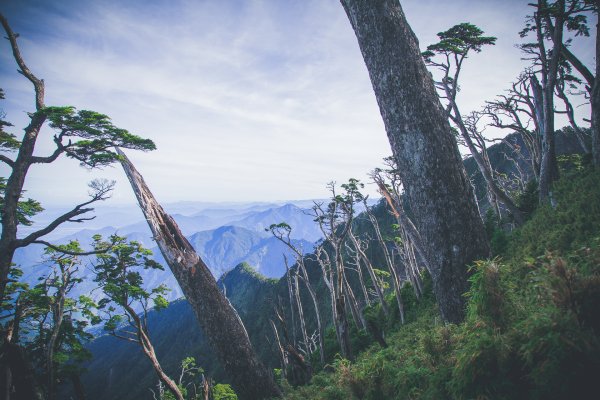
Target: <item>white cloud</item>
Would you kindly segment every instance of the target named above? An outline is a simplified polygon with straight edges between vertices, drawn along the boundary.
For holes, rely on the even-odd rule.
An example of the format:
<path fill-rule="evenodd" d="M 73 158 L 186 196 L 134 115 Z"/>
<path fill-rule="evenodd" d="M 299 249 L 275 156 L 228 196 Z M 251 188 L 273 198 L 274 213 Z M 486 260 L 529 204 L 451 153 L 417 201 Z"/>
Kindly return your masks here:
<path fill-rule="evenodd" d="M 9 18 L 20 33 L 23 52 L 32 69 L 46 80 L 48 104 L 68 104 L 109 114 L 116 124 L 155 141 L 159 150 L 146 154 L 128 153 L 161 201 L 194 200 L 257 200 L 326 197 L 325 182 L 353 177 L 363 178 L 390 151 L 366 70 L 354 34 L 338 1 L 180 1 L 167 2 L 74 1 L 52 7 L 45 2 L 24 2 L 27 6 L 9 8 Z M 498 7 L 497 1 L 469 1 L 447 2 L 421 0 L 401 2 L 423 48 L 436 39 L 436 33 L 464 20 L 480 25 L 488 34 L 500 37 L 497 46 L 471 58 L 464 72 L 461 99 L 465 113 L 503 90 L 523 67 L 513 46 L 526 6 L 520 2 L 512 2 L 510 7 Z M 66 202 L 82 193 L 82 186 L 95 174 L 74 169 L 75 162 L 66 160 L 44 171 L 33 171 L 27 186 L 31 195 L 48 202 Z M 26 117 L 20 111 L 32 109 L 28 83 L 14 73 L 14 68 L 0 67 L 0 77 L 9 97 L 5 108 L 11 119 L 22 127 Z M 119 167 L 102 171 L 101 175 L 120 180 L 115 201 L 133 201 Z M 10 61 L 7 45 L 2 43 L 0 59 L 5 66 Z M 41 153 L 51 148 L 48 139 L 38 148 Z"/>

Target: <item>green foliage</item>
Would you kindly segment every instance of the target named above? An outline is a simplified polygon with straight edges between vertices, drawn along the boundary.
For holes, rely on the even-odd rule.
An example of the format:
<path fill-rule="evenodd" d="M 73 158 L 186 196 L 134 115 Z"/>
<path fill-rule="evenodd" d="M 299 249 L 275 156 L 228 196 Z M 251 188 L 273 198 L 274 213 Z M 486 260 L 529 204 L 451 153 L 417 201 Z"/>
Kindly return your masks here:
<path fill-rule="evenodd" d="M 65 147 L 67 156 L 79 160 L 82 165 L 92 167 L 104 166 L 118 160 L 118 156 L 114 150 L 115 146 L 147 151 L 156 149 L 155 144 L 149 139 L 144 139 L 131 133 L 124 129 L 115 127 L 108 116 L 93 111 L 83 110 L 78 111 L 73 107 L 68 106 L 64 107 L 47 107 L 37 112 L 46 115 L 51 127 L 60 132 L 55 139 L 62 144 L 62 140 L 69 140 L 71 144 Z"/>
<path fill-rule="evenodd" d="M 590 238 L 600 234 L 600 173 L 586 170 L 575 175 L 568 175 L 555 183 L 552 197 L 556 203 L 555 209 L 548 205 L 543 206 L 535 212 L 528 224 L 513 234 L 507 252 L 511 257 L 520 258 L 531 256 L 536 257 L 542 255 L 548 250 L 553 250 L 563 252 L 575 249 L 587 242 Z"/>
<path fill-rule="evenodd" d="M 231 386 L 227 384 L 216 384 L 213 388 L 213 400 L 237 400 L 238 398 Z"/>
<path fill-rule="evenodd" d="M 28 226 L 32 225 L 33 221 L 29 219 L 31 217 L 44 210 L 40 203 L 35 200 L 29 198 L 26 200 L 18 202 L 16 215 L 18 223 L 23 225 Z M 0 176 L 0 223 L 4 214 L 5 193 L 6 185 L 6 179 Z"/>
<path fill-rule="evenodd" d="M 386 336 L 387 348 L 371 344 L 353 363 L 340 359 L 332 363 L 329 371 L 316 374 L 310 386 L 285 389 L 287 399 L 535 399 L 594 398 L 600 389 L 597 378 L 600 367 L 600 223 L 598 172 L 578 171 L 555 186 L 557 209 L 539 208 L 521 230 L 509 236 L 511 257 L 477 262 L 471 269 L 467 318 L 461 325 L 441 325 L 428 281 L 427 296 L 419 303 L 411 296 L 410 286 L 402 292 L 406 307 L 407 323 Z M 378 318 L 374 309 L 366 312 L 367 318 Z M 596 225 L 583 224 L 583 215 Z M 552 253 L 541 249 L 556 249 Z"/>
<path fill-rule="evenodd" d="M 4 111 L 0 108 L 0 151 L 12 151 L 16 149 L 20 146 L 20 142 L 16 138 L 15 136 L 9 133 L 5 132 L 4 128 L 14 125 L 4 120 L 5 115 Z M 5 95 L 3 89 L 0 88 L 0 100 L 5 99 Z"/>
<path fill-rule="evenodd" d="M 452 54 L 466 56 L 469 51 L 480 52 L 483 45 L 495 45 L 496 38 L 483 36 L 483 31 L 475 25 L 468 23 L 462 23 L 452 27 L 446 31 L 437 34 L 440 39 L 440 42 L 428 46 L 426 51 L 421 54 L 427 63 L 431 63 L 433 57 L 437 54 L 449 55 Z"/>
<path fill-rule="evenodd" d="M 165 296 L 169 290 L 164 284 L 153 288 L 147 288 L 144 284 L 139 268 L 164 270 L 162 266 L 151 258 L 153 252 L 143 247 L 138 241 L 129 241 L 124 237 L 114 235 L 110 236 L 109 241 L 104 241 L 100 235 L 95 235 L 93 238 L 95 250 L 107 250 L 96 255 L 96 261 L 93 266 L 96 275 L 94 280 L 98 283 L 106 297 L 98 303 L 98 307 L 104 314 L 105 330 L 114 334 L 124 319 L 131 321 L 133 309 L 139 306 L 144 312 L 143 319 L 151 303 L 157 310 L 161 310 L 169 306 Z"/>
<path fill-rule="evenodd" d="M 5 297 L 0 305 L 0 319 L 11 319 L 14 324 L 14 314 L 19 313 L 18 334 L 13 337 L 25 352 L 28 360 L 33 366 L 38 381 L 45 384 L 49 382 L 48 370 L 53 370 L 53 386 L 57 383 L 79 374 L 83 371 L 83 364 L 89 360 L 91 355 L 84 345 L 93 337 L 88 331 L 90 323 L 94 321 L 94 302 L 83 296 L 79 299 L 68 297 L 72 291 L 82 280 L 79 274 L 80 260 L 77 256 L 63 253 L 62 251 L 81 252 L 78 241 L 72 241 L 55 249 L 46 248 L 44 261 L 49 264 L 48 271 L 32 288 L 27 284 L 17 282 L 22 273 L 19 269 L 13 268 L 10 275 L 15 281 L 7 285 Z M 45 391 L 53 390 L 47 384 Z M 53 354 L 51 358 L 48 357 L 51 349 Z"/>

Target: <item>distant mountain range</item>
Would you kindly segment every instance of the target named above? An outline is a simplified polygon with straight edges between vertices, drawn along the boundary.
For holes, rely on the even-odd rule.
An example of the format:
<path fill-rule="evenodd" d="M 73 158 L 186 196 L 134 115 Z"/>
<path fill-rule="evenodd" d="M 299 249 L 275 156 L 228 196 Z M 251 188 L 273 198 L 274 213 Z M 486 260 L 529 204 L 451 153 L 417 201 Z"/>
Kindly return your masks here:
<path fill-rule="evenodd" d="M 271 224 L 285 222 L 293 227 L 292 238 L 295 245 L 307 252 L 312 251 L 314 242 L 320 238 L 320 232 L 312 217 L 306 214 L 306 209 L 290 203 L 278 204 L 265 203 L 253 204 L 232 204 L 220 205 L 214 204 L 186 202 L 164 207 L 178 212 L 172 215 L 184 234 L 217 278 L 240 263 L 247 262 L 263 275 L 272 278 L 279 278 L 285 274 L 284 253 L 293 264 L 293 255 L 289 249 L 269 233 L 265 231 Z M 66 243 L 71 240 L 79 240 L 84 248 L 90 248 L 93 235 L 99 234 L 105 237 L 115 233 L 139 242 L 145 247 L 153 251 L 155 259 L 166 266 L 140 210 L 133 207 L 100 207 L 97 211 L 98 218 L 83 225 L 73 224 L 62 230 L 63 236 L 54 235 L 53 243 Z M 34 285 L 47 270 L 47 265 L 44 260 L 44 248 L 40 245 L 33 245 L 18 250 L 13 261 L 24 271 L 24 281 Z M 171 288 L 169 299 L 175 299 L 183 295 L 169 268 L 163 271 L 147 270 L 143 272 L 144 281 L 149 287 L 164 283 Z M 90 269 L 83 268 L 84 281 L 77 286 L 74 296 L 91 293 L 95 286 Z M 49 210 L 43 219 L 50 220 L 62 210 Z M 304 201 L 299 204 L 308 207 L 308 202 Z M 73 230 L 74 226 L 79 228 L 84 226 L 86 229 Z M 84 259 L 84 265 L 92 261 Z"/>

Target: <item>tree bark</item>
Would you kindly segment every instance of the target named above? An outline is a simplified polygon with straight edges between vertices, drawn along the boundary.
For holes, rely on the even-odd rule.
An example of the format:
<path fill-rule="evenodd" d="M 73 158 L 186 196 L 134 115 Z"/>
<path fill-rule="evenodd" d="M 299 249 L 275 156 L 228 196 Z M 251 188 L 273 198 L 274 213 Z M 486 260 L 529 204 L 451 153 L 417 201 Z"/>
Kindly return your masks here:
<path fill-rule="evenodd" d="M 142 177 L 120 149 L 116 149 L 121 157 L 121 163 L 135 193 L 139 203 L 161 252 L 193 309 L 199 322 L 211 345 L 215 349 L 234 384 L 235 389 L 241 399 L 262 399 L 281 396 L 281 392 L 275 383 L 272 376 L 257 358 L 241 320 L 229 302 L 220 290 L 211 272 L 182 233 L 173 219 L 163 209 L 153 196 Z"/>
<path fill-rule="evenodd" d="M 295 315 L 295 311 L 293 299 L 293 288 L 292 283 L 289 266 L 288 265 L 287 258 L 284 254 L 284 261 L 286 269 L 286 276 L 288 287 L 288 291 L 290 308 L 292 324 L 292 335 L 293 345 L 295 346 L 297 345 L 296 328 Z"/>
<path fill-rule="evenodd" d="M 397 163 L 418 230 L 423 239 L 424 248 L 441 314 L 445 321 L 456 323 L 462 321 L 465 315 L 465 299 L 463 295 L 468 289 L 467 265 L 489 255 L 489 248 L 471 185 L 467 178 L 457 145 L 435 89 L 433 81 L 423 62 L 417 39 L 411 29 L 397 0 L 340 0 L 357 36 L 359 46 L 365 61 L 395 159 Z"/>
<path fill-rule="evenodd" d="M 303 339 L 305 349 L 308 355 L 310 353 L 309 342 L 303 310 L 302 302 L 301 300 L 298 279 L 298 275 L 296 270 L 293 280 L 295 288 L 295 298 L 297 306 L 298 312 L 298 316 L 300 323 L 301 331 Z M 296 345 L 294 342 L 294 346 Z"/>
<path fill-rule="evenodd" d="M 596 61 L 595 76 L 591 93 L 591 115 L 592 153 L 594 166 L 598 169 L 600 169 L 600 84 L 599 80 L 600 72 L 600 24 L 599 20 L 600 6 L 600 0 L 595 0 L 596 10 L 596 16 L 597 20 L 596 29 L 595 57 Z"/>
<path fill-rule="evenodd" d="M 538 0 L 537 5 L 537 11 L 534 15 L 538 28 L 536 31 L 539 48 L 542 78 L 541 87 L 542 91 L 543 113 L 542 148 L 542 156 L 540 168 L 539 193 L 540 204 L 550 200 L 552 184 L 558 179 L 559 175 L 555 146 L 554 117 L 554 92 L 557 80 L 561 49 L 563 45 L 563 29 L 564 19 L 563 15 L 565 7 L 565 0 L 558 0 L 555 6 L 558 7 L 554 28 L 550 31 L 553 48 L 549 59 L 548 59 L 544 42 L 544 32 L 542 32 L 542 17 L 540 13 L 548 6 L 546 0 Z"/>

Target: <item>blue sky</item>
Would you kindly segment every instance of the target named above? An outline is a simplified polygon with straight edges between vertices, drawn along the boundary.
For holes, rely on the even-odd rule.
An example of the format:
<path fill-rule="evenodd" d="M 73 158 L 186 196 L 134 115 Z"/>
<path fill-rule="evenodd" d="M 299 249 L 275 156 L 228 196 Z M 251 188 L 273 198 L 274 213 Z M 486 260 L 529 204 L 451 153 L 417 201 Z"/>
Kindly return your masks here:
<path fill-rule="evenodd" d="M 340 4 L 335 0 L 195 1 L 191 0 L 123 1 L 102 0 L 56 1 L 6 0 L 0 6 L 15 31 L 21 34 L 19 41 L 24 57 L 34 73 L 46 81 L 47 105 L 71 105 L 108 114 L 118 126 L 154 140 L 159 150 L 148 153 L 128 153 L 160 201 L 240 201 L 326 198 L 325 184 L 332 180 L 342 182 L 351 177 L 367 180 L 366 174 L 391 152 L 356 39 Z M 463 71 L 460 98 L 462 112 L 478 109 L 485 101 L 502 92 L 525 66 L 515 45 L 527 11 L 527 1 L 467 0 L 406 0 L 401 2 L 423 49 L 436 40 L 436 33 L 461 22 L 470 21 L 498 38 L 497 45 L 469 59 Z M 87 181 L 99 177 L 118 180 L 112 203 L 130 203 L 134 199 L 120 167 L 91 172 L 79 167 L 75 161 L 65 159 L 44 168 L 32 168 L 26 187 L 28 194 L 46 204 L 71 203 L 85 198 Z M 18 135 L 28 120 L 25 113 L 34 107 L 31 86 L 17 72 L 6 40 L 0 42 L 0 81 L 7 97 L 2 106 Z M 592 60 L 593 41 L 587 40 L 574 48 L 583 59 Z M 36 150 L 42 155 L 52 150 L 49 130 Z"/>

